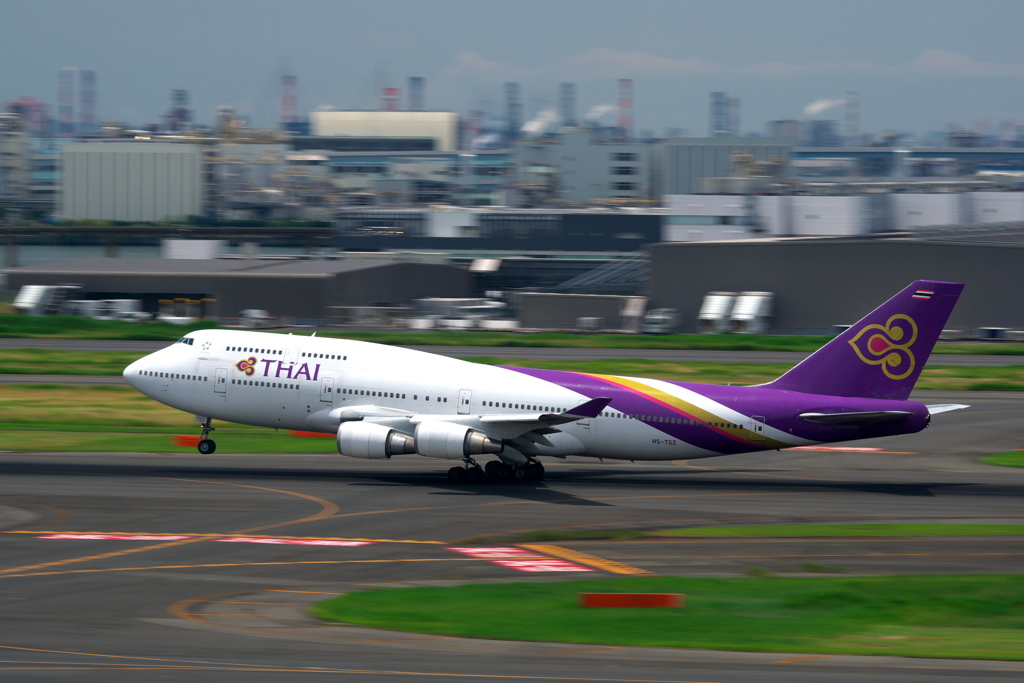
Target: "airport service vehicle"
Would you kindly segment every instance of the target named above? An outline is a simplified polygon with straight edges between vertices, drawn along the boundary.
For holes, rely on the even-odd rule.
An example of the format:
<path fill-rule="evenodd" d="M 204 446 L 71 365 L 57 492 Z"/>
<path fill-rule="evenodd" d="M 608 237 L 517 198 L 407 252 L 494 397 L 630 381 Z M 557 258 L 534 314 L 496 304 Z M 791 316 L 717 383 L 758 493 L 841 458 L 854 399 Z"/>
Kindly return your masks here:
<path fill-rule="evenodd" d="M 246 331 L 204 330 L 188 334 L 176 343 L 128 365 L 123 374 L 131 386 L 161 403 L 195 414 L 203 429 L 198 451 L 210 455 L 217 447 L 209 437 L 214 419 L 266 427 L 334 434 L 340 454 L 357 458 L 386 459 L 403 453 L 459 462 L 447 472 L 451 481 L 543 478 L 542 457 L 585 456 L 636 461 L 691 459 L 913 433 L 925 428 L 934 414 L 968 407 L 955 404 L 927 405 L 907 399 L 961 292 L 963 284 L 917 280 L 778 379 L 760 386 L 724 386 L 571 372 L 487 366 L 411 350 L 356 341 Z M 477 461 L 491 455 L 484 468 Z"/>

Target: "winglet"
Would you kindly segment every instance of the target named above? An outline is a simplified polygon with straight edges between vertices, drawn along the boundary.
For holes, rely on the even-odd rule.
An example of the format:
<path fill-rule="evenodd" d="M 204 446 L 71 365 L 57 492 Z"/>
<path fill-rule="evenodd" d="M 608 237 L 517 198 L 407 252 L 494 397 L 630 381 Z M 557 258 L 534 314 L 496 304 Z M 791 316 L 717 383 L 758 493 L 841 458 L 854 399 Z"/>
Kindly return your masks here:
<path fill-rule="evenodd" d="M 599 397 L 590 400 L 562 413 L 562 415 L 581 418 L 595 418 L 611 403 L 612 398 Z"/>

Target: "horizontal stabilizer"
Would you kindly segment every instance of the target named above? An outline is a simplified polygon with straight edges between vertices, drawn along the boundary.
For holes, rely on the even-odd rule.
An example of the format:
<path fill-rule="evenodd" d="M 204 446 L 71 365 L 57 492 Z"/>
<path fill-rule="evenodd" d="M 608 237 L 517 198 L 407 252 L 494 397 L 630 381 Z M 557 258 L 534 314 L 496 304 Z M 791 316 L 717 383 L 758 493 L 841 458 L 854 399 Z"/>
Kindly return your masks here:
<path fill-rule="evenodd" d="M 959 404 L 938 404 L 934 405 L 926 405 L 930 415 L 934 415 L 951 411 L 965 409 L 970 407 L 969 405 Z"/>
<path fill-rule="evenodd" d="M 905 419 L 914 413 L 907 411 L 868 411 L 864 412 L 822 413 L 813 412 L 800 414 L 799 417 L 810 422 L 829 425 L 862 426 L 895 421 Z"/>

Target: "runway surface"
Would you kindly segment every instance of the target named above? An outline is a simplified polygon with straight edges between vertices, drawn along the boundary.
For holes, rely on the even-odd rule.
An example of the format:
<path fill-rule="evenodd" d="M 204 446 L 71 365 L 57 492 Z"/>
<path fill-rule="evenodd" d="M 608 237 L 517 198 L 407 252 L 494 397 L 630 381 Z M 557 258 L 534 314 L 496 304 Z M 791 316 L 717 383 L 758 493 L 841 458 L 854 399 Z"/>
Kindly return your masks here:
<path fill-rule="evenodd" d="M 754 565 L 782 575 L 803 575 L 810 563 L 843 567 L 848 574 L 1020 572 L 1024 560 L 1024 539 L 981 537 L 909 539 L 738 539 L 554 542 L 532 548 L 542 569 L 574 567 L 572 571 L 522 572 L 450 550 L 468 537 L 544 528 L 667 527 L 777 523 L 945 521 L 1023 523 L 1024 470 L 981 465 L 978 455 L 1024 446 L 1024 395 L 999 393 L 942 394 L 921 391 L 922 401 L 972 403 L 973 410 L 939 416 L 922 434 L 852 444 L 875 451 L 791 451 L 659 464 L 603 463 L 576 458 L 550 464 L 544 483 L 451 485 L 444 476 L 447 463 L 409 456 L 378 464 L 330 455 L 232 455 L 229 438 L 221 437 L 217 455 L 0 453 L 0 678 L 7 680 L 135 681 L 142 680 L 236 681 L 319 680 L 388 681 L 608 681 L 797 682 L 1022 680 L 1024 664 L 887 657 L 881 642 L 878 657 L 825 656 L 796 653 L 742 653 L 497 642 L 426 636 L 322 624 L 305 615 L 307 606 L 332 594 L 373 587 L 487 581 L 537 581 L 634 575 L 741 576 Z"/>

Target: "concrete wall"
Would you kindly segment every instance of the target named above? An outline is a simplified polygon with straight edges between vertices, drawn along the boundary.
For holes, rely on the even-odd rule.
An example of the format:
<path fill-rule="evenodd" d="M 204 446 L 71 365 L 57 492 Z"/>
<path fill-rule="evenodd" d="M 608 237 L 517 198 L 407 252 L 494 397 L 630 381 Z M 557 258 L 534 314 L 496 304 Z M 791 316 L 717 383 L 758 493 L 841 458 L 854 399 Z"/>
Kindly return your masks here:
<path fill-rule="evenodd" d="M 940 193 L 928 194 L 906 193 L 896 193 L 889 196 L 892 219 L 892 229 L 899 231 L 911 230 L 921 227 L 962 224 L 972 220 L 970 209 L 970 193 Z"/>
<path fill-rule="evenodd" d="M 1024 329 L 1024 306 L 1020 305 L 1018 292 L 1024 291 L 1024 246 L 949 244 L 903 240 L 781 241 L 767 240 L 736 243 L 659 244 L 652 247 L 650 308 L 671 307 L 679 310 L 682 324 L 693 327 L 704 295 L 710 291 L 774 291 L 776 306 L 773 330 L 815 333 L 825 333 L 835 324 L 852 324 L 917 278 L 964 282 L 967 286 L 947 328 L 967 330 L 990 326 Z"/>
<path fill-rule="evenodd" d="M 788 234 L 794 236 L 846 236 L 866 234 L 869 230 L 867 221 L 869 214 L 868 197 L 860 194 L 855 196 L 788 196 L 791 203 L 790 216 L 790 230 Z"/>
<path fill-rule="evenodd" d="M 531 328 L 555 328 L 572 329 L 576 328 L 578 319 L 582 317 L 596 317 L 602 320 L 600 327 L 604 329 L 620 328 L 623 321 L 622 313 L 628 302 L 636 298 L 625 296 L 571 294 L 523 293 L 518 296 L 518 316 L 522 327 Z"/>
<path fill-rule="evenodd" d="M 1024 222 L 1024 192 L 974 192 L 971 197 L 972 205 L 972 222 L 979 223 Z"/>
<path fill-rule="evenodd" d="M 159 221 L 203 214 L 204 200 L 202 149 L 199 145 L 168 143 L 130 142 L 104 142 L 100 143 L 74 143 L 63 146 L 61 184 L 58 215 L 66 219 L 90 219 L 124 221 Z"/>

